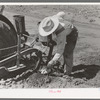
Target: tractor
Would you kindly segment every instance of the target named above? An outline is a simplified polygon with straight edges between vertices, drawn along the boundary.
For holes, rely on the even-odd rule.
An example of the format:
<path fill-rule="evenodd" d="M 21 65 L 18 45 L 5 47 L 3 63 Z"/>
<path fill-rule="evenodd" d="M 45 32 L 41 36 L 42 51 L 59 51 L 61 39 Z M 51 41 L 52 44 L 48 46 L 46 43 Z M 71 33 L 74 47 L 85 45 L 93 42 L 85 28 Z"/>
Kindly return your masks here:
<path fill-rule="evenodd" d="M 27 45 L 25 45 L 26 41 L 27 41 L 27 37 L 25 37 L 30 35 L 28 34 L 30 33 L 26 32 L 25 27 L 25 17 L 21 15 L 14 15 L 13 17 L 14 21 L 14 25 L 12 24 L 8 18 L 2 15 L 0 15 L 0 78 L 2 78 L 12 72 L 21 72 L 19 71 L 25 69 L 27 70 L 31 68 L 32 68 L 34 73 L 34 71 L 38 71 L 41 65 L 41 64 L 45 64 L 46 65 L 50 60 L 52 56 L 53 46 L 54 48 L 54 43 L 49 43 L 49 52 L 47 56 L 43 56 L 45 55 L 41 50 L 37 49 L 35 49 L 33 45 L 33 47 L 31 47 Z M 43 57 L 46 57 L 46 61 L 43 61 Z M 34 40 L 37 42 L 38 42 L 38 37 Z"/>

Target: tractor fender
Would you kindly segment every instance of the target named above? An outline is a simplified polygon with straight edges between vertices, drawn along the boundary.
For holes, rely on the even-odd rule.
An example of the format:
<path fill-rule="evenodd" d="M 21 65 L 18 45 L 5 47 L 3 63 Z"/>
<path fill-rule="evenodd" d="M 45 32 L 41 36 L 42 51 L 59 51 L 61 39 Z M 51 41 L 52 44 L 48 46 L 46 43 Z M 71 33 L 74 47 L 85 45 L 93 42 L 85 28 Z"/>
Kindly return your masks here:
<path fill-rule="evenodd" d="M 4 55 L 5 56 L 16 51 L 16 48 L 9 49 L 5 49 L 5 48 L 9 48 L 9 47 L 17 45 L 17 33 L 13 25 L 10 21 L 9 19 L 4 16 L 0 14 L 0 60 L 4 59 Z"/>

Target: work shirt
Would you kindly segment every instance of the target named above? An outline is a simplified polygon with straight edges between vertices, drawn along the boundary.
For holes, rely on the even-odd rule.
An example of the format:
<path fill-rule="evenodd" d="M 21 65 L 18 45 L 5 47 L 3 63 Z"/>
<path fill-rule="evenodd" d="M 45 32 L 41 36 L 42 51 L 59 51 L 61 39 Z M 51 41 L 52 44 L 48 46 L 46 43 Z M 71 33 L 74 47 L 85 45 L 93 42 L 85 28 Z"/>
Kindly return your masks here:
<path fill-rule="evenodd" d="M 61 55 L 63 54 L 65 46 L 66 43 L 67 45 L 67 36 L 71 35 L 69 34 L 73 32 L 72 31 L 74 28 L 73 24 L 71 24 L 71 23 L 67 21 L 64 27 L 61 25 L 59 25 L 56 31 L 54 31 L 56 32 L 52 34 L 52 40 L 56 42 L 57 45 L 54 47 L 53 56 L 56 52 L 57 53 Z M 42 42 L 48 42 L 48 38 L 46 37 L 40 36 L 39 34 L 39 41 Z M 72 41 L 71 39 L 70 41 Z"/>
<path fill-rule="evenodd" d="M 65 45 L 67 42 L 66 38 L 67 39 L 66 37 L 70 34 L 73 29 L 73 25 L 69 22 L 66 22 L 65 26 L 63 27 L 60 25 L 55 33 L 58 34 L 55 36 L 57 36 L 55 40 L 53 41 L 56 41 L 57 44 L 56 49 L 57 49 L 56 53 L 60 53 L 58 54 L 62 55 L 64 51 Z M 61 30 L 61 31 L 60 32 L 60 30 Z"/>

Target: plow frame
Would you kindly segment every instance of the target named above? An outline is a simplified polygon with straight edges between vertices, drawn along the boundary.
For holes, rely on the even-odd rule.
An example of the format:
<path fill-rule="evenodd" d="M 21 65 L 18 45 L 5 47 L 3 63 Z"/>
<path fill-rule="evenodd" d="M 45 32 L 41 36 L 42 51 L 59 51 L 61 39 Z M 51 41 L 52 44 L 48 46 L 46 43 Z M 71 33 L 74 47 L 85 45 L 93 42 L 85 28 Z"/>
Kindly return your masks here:
<path fill-rule="evenodd" d="M 38 60 L 36 63 L 35 67 L 33 71 L 38 71 L 40 67 L 41 68 L 41 66 L 40 66 L 42 64 L 43 65 L 44 64 L 44 65 L 47 65 L 48 62 L 51 60 L 52 57 L 53 47 L 54 47 L 54 44 L 51 43 L 49 47 L 49 52 L 47 56 L 43 56 L 43 55 L 46 55 L 43 52 L 37 49 L 34 48 L 34 47 L 30 47 L 26 45 L 23 48 L 20 47 L 21 46 L 21 37 L 23 35 L 23 31 L 25 32 L 25 26 L 21 26 L 20 24 L 19 25 L 17 24 L 17 26 L 16 26 L 16 24 L 15 24 L 15 27 L 13 25 L 6 17 L 4 17 L 3 15 L 0 15 L 0 17 L 1 19 L 0 20 L 3 21 L 6 23 L 10 26 L 10 28 L 12 28 L 15 31 L 15 33 L 14 33 L 17 38 L 17 47 L 16 47 L 17 51 L 14 52 L 15 52 L 9 55 L 7 55 L 7 57 L 4 58 L 4 59 L 0 60 L 0 67 L 1 67 L 0 71 L 2 69 L 2 66 L 7 63 L 13 61 L 13 60 L 16 60 L 17 63 L 16 63 L 17 66 L 14 67 L 7 68 L 8 72 L 12 72 L 13 71 L 22 69 L 24 67 L 20 66 L 20 62 L 22 60 L 23 56 L 27 56 L 28 54 L 36 53 Z M 43 57 L 46 57 L 46 62 L 43 61 Z M 19 19 L 17 19 L 18 22 L 17 23 L 21 23 L 21 21 Z M 22 22 L 22 25 L 25 25 L 23 23 L 25 23 L 25 22 Z M 18 27 L 16 28 L 17 29 L 17 32 L 16 32 L 15 27 Z M 26 64 L 26 66 L 25 67 L 28 67 L 29 65 Z M 37 37 L 35 40 L 37 42 Z M 24 30 L 23 29 L 20 29 L 24 27 Z M 16 18 L 14 18 L 16 20 Z M 24 41 L 25 43 L 26 41 Z M 27 63 L 26 61 L 25 63 Z M 19 17 L 19 14 L 18 17 Z M 23 21 L 25 21 L 23 20 Z M 20 27 L 22 27 L 20 28 Z M 5 67 L 4 68 L 5 69 Z M 1 73 L 3 73 L 1 72 Z M 21 17 L 21 16 L 20 16 Z M 23 17 L 23 16 L 22 16 Z M 23 30 L 23 31 L 22 31 Z M 28 33 L 28 32 L 27 32 Z M 15 33 L 16 33 L 16 34 Z M 26 40 L 26 39 L 25 39 Z M 34 44 L 33 44 L 34 45 Z M 1 74 L 0 74 L 1 75 Z"/>
<path fill-rule="evenodd" d="M 17 62 L 17 67 L 14 69 L 21 69 L 20 64 L 21 57 L 24 55 L 24 56 L 30 54 L 34 53 L 35 52 L 36 53 L 38 57 L 38 61 L 36 66 L 34 70 L 37 70 L 39 68 L 41 61 L 42 56 L 42 52 L 37 49 L 32 48 L 28 46 L 24 46 L 23 48 L 20 47 L 21 43 L 21 35 L 22 37 L 23 33 L 19 32 L 21 28 L 20 27 L 22 26 L 17 25 L 17 30 L 18 28 L 17 33 L 15 27 L 14 26 L 5 16 L 1 15 L 0 16 L 0 21 L 4 22 L 5 23 L 13 30 L 17 40 L 17 45 L 16 46 L 17 52 L 15 49 L 15 52 L 7 55 L 5 57 L 1 57 L 4 58 L 0 60 L 0 70 L 2 67 L 6 67 L 3 65 L 14 60 L 18 61 Z M 13 68 L 14 67 L 10 67 L 9 69 Z M 19 18 L 18 21 L 20 22 Z M 25 41 L 23 42 L 26 42 L 26 38 Z M 20 16 L 22 15 L 17 15 Z M 23 22 L 24 24 L 24 19 Z M 15 25 L 16 27 L 16 22 Z M 25 29 L 25 26 L 24 27 Z"/>

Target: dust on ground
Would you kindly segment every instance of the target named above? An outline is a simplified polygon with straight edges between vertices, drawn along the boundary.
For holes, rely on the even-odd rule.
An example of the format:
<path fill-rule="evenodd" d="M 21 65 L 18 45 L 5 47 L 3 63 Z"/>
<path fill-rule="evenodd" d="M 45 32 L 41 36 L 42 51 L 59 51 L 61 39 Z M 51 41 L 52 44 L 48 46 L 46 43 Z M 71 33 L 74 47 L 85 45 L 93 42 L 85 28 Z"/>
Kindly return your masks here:
<path fill-rule="evenodd" d="M 38 31 L 37 26 L 37 22 L 42 20 L 46 16 L 55 14 L 60 11 L 65 11 L 66 15 L 65 21 L 66 20 L 68 20 L 75 24 L 79 31 L 79 36 L 76 47 L 74 53 L 74 64 L 71 76 L 70 75 L 70 79 L 67 79 L 62 77 L 48 76 L 35 73 L 31 74 L 29 77 L 16 82 L 10 84 L 10 86 L 3 86 L 1 84 L 1 88 L 83 88 L 100 87 L 100 31 L 99 27 L 100 23 L 100 6 L 98 5 L 94 6 L 96 5 L 67 5 L 63 6 L 59 5 L 52 6 L 46 5 L 33 6 L 35 5 L 28 6 L 24 6 L 22 5 L 18 6 L 12 5 L 14 6 L 6 6 L 5 13 L 4 13 L 12 22 L 12 18 L 11 15 L 15 14 L 13 13 L 25 15 L 25 19 L 26 27 L 27 30 L 31 35 L 36 34 L 37 34 Z M 46 80 L 49 78 L 50 80 L 50 82 Z"/>

